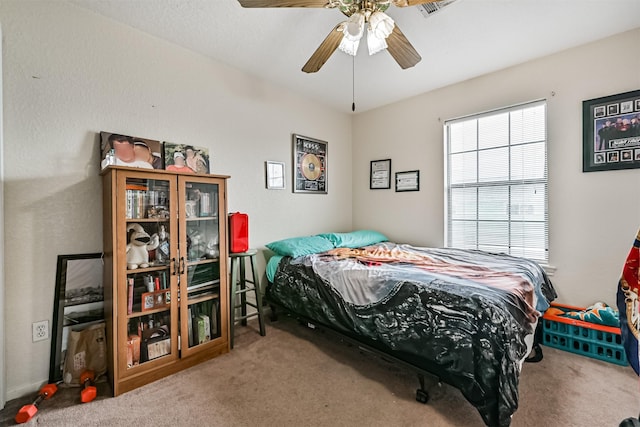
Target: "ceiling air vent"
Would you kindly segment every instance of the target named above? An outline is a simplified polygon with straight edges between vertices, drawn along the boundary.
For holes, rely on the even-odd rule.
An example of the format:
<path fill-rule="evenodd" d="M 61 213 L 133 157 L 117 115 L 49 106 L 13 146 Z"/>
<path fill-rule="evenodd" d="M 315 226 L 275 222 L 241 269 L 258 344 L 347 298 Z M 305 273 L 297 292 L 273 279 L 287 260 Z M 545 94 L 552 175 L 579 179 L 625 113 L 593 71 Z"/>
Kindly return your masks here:
<path fill-rule="evenodd" d="M 445 7 L 453 3 L 458 0 L 443 0 L 439 1 L 430 3 L 425 3 L 417 6 L 420 11 L 423 15 L 426 18 L 436 13 Z"/>

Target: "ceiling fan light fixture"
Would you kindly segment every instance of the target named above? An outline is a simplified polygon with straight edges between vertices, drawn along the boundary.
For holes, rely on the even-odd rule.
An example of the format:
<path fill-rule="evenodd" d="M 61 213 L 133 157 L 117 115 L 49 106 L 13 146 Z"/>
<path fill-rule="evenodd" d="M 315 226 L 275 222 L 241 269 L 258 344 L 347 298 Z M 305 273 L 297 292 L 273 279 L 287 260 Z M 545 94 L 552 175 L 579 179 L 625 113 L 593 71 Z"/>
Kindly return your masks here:
<path fill-rule="evenodd" d="M 360 41 L 363 35 L 365 26 L 365 19 L 363 14 L 358 12 L 353 14 L 344 24 L 342 28 L 344 35 L 338 47 L 341 51 L 353 56 L 356 56 Z"/>
<path fill-rule="evenodd" d="M 362 12 L 355 13 L 348 19 L 346 27 L 344 31 L 345 36 L 351 37 L 351 38 L 359 40 L 362 36 L 364 31 L 365 25 L 365 18 Z"/>
<path fill-rule="evenodd" d="M 385 38 L 379 38 L 375 35 L 373 31 L 369 30 L 367 33 L 367 43 L 368 47 L 369 55 L 373 55 L 383 50 L 387 49 L 388 46 Z"/>
<path fill-rule="evenodd" d="M 345 35 L 342 39 L 338 47 L 341 51 L 348 54 L 355 57 L 359 46 L 360 39 L 353 40 Z"/>
<path fill-rule="evenodd" d="M 369 18 L 369 33 L 373 32 L 376 37 L 383 40 L 387 38 L 393 31 L 395 24 L 392 18 L 386 14 L 379 11 L 374 11 Z"/>

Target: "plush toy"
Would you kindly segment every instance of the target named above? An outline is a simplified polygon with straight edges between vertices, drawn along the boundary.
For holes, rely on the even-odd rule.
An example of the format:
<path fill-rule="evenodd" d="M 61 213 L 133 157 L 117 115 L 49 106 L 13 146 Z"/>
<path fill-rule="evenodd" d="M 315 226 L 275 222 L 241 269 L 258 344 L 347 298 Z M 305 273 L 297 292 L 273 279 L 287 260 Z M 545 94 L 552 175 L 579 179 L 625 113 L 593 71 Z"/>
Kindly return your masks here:
<path fill-rule="evenodd" d="M 208 243 L 207 244 L 205 252 L 205 257 L 210 259 L 219 257 L 219 248 L 218 239 L 216 238 L 214 239 L 210 239 Z"/>
<path fill-rule="evenodd" d="M 126 247 L 127 268 L 131 270 L 139 268 L 145 268 L 149 266 L 149 251 L 157 248 L 159 244 L 159 238 L 157 234 L 149 235 L 139 223 L 133 223 L 128 225 L 127 230 L 129 242 Z"/>
<path fill-rule="evenodd" d="M 187 245 L 188 255 L 189 259 L 194 260 L 204 257 L 206 244 L 204 242 L 204 236 L 199 230 L 195 229 L 191 229 L 187 231 Z"/>

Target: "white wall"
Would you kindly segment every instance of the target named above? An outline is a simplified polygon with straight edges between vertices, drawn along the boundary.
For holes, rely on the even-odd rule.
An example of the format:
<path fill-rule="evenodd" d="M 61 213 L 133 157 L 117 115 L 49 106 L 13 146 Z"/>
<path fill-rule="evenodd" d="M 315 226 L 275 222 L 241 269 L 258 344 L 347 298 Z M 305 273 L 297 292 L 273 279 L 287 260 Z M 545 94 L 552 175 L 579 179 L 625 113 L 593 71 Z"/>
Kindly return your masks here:
<path fill-rule="evenodd" d="M 558 268 L 552 279 L 562 302 L 585 306 L 601 300 L 613 306 L 618 278 L 640 223 L 640 169 L 631 170 L 582 173 L 582 101 L 623 92 L 640 89 L 640 55 L 636 55 L 640 29 L 428 93 L 356 116 L 353 121 L 354 228 L 378 228 L 395 240 L 430 246 L 442 246 L 444 241 L 444 171 L 443 120 L 538 99 L 547 99 L 548 131 L 550 263 Z M 391 157 L 393 172 L 420 169 L 420 192 L 396 193 L 392 190 L 369 190 L 369 161 Z"/>
<path fill-rule="evenodd" d="M 212 173 L 229 174 L 229 210 L 249 212 L 251 245 L 258 248 L 275 239 L 332 230 L 351 229 L 351 119 L 347 114 L 338 113 L 229 67 L 64 2 L 32 1 L 1 1 L 0 18 L 3 34 L 5 204 L 6 356 L 8 400 L 35 391 L 48 377 L 50 341 L 31 343 L 31 322 L 52 318 L 57 255 L 102 251 L 102 213 L 97 134 L 102 130 L 161 140 L 207 147 L 212 155 Z M 329 195 L 291 194 L 291 137 L 292 132 L 329 141 Z M 265 190 L 264 169 L 265 160 L 286 161 L 287 191 Z"/>

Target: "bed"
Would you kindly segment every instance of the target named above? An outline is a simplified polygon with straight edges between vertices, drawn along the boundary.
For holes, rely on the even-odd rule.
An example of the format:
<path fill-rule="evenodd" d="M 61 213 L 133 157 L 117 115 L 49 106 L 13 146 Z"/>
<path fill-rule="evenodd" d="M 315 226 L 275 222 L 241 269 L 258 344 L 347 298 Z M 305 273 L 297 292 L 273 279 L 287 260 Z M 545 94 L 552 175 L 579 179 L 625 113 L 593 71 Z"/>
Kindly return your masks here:
<path fill-rule="evenodd" d="M 509 426 L 518 405 L 518 381 L 523 362 L 532 348 L 538 319 L 557 295 L 542 268 L 534 262 L 521 258 L 472 250 L 426 248 L 390 242 L 380 233 L 362 230 L 354 233 L 331 233 L 301 238 L 286 239 L 266 245 L 277 254 L 268 261 L 266 298 L 269 303 L 301 318 L 355 340 L 414 367 L 420 372 L 426 372 L 459 389 L 468 401 L 475 406 L 488 426 Z"/>

